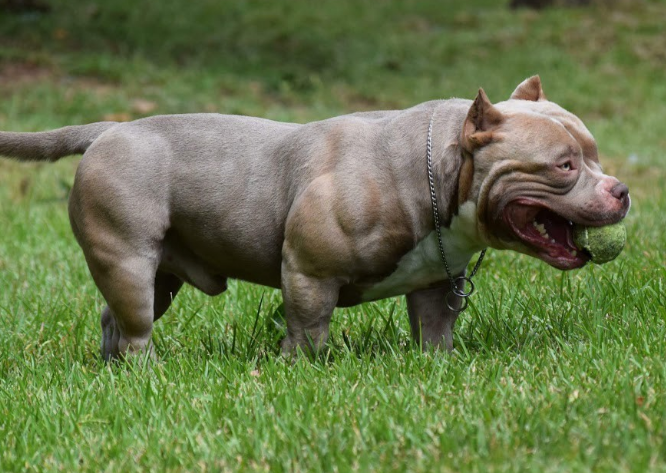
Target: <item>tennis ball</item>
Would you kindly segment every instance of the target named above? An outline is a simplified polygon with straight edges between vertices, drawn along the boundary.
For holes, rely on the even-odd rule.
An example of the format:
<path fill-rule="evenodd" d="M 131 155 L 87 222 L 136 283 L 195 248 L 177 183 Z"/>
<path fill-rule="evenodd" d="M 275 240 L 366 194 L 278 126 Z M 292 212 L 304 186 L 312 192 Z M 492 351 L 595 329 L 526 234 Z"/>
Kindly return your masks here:
<path fill-rule="evenodd" d="M 615 224 L 599 227 L 595 227 L 575 226 L 573 234 L 575 244 L 580 248 L 587 250 L 591 256 L 592 262 L 598 264 L 602 264 L 610 261 L 614 259 L 621 253 L 626 241 L 626 229 L 623 223 L 620 222 Z"/>

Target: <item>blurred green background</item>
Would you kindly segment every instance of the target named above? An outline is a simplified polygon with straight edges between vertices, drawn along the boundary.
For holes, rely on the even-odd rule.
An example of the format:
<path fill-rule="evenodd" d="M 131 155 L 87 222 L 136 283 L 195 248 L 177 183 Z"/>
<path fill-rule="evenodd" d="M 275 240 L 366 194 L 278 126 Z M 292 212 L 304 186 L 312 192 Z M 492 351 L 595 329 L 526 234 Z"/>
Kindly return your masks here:
<path fill-rule="evenodd" d="M 162 0 L 130 1 L 42 0 L 49 10 L 0 11 L 0 92 L 3 98 L 0 127 L 38 129 L 58 124 L 99 120 L 110 114 L 121 120 L 150 114 L 204 111 L 258 115 L 284 120 L 305 121 L 358 110 L 404 107 L 434 98 L 473 97 L 478 87 L 484 87 L 492 101 L 505 100 L 515 85 L 528 76 L 540 73 L 548 96 L 584 119 L 597 135 L 601 133 L 600 147 L 606 155 L 658 163 L 666 134 L 663 119 L 666 100 L 666 82 L 663 77 L 666 58 L 666 8 L 663 1 L 634 0 L 600 1 L 586 8 L 511 9 L 503 1 L 327 0 L 314 3 L 305 0 L 201 1 Z M 28 0 L 4 0 L 8 2 L 32 3 Z"/>

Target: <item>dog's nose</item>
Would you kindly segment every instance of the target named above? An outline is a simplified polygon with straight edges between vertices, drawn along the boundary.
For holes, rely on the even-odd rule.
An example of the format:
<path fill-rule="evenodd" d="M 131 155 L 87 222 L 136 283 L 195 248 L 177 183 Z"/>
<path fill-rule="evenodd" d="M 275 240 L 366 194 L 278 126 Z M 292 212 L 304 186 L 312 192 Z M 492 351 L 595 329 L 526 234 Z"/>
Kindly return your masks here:
<path fill-rule="evenodd" d="M 617 199 L 622 201 L 623 200 L 627 197 L 629 193 L 629 189 L 628 188 L 625 184 L 620 182 L 621 183 L 616 184 L 610 191 L 611 195 Z"/>

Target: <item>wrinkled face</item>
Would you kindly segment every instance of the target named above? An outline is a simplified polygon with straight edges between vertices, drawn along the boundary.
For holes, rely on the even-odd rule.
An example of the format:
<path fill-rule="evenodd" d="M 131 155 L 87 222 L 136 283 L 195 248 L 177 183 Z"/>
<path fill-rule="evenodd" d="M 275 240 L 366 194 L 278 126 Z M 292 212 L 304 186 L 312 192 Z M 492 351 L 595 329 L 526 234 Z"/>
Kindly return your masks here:
<path fill-rule="evenodd" d="M 494 106 L 502 113 L 503 120 L 493 131 L 493 140 L 474 153 L 474 180 L 478 188 L 479 217 L 486 237 L 493 247 L 514 250 L 536 257 L 560 269 L 572 269 L 584 266 L 590 256 L 576 247 L 573 241 L 573 225 L 602 226 L 618 222 L 624 218 L 631 206 L 627 187 L 614 177 L 604 174 L 598 161 L 597 146 L 591 134 L 577 117 L 549 101 L 510 100 Z"/>

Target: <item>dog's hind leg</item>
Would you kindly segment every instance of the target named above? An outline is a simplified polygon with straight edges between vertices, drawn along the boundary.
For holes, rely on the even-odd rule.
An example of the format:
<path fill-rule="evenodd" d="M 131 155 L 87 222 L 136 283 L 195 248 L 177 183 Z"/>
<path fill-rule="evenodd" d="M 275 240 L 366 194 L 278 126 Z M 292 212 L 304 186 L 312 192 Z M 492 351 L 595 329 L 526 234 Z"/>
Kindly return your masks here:
<path fill-rule="evenodd" d="M 183 282 L 178 276 L 158 270 L 155 277 L 154 302 L 154 316 L 153 321 L 157 321 L 166 311 L 173 301 L 183 284 Z"/>
<path fill-rule="evenodd" d="M 127 213 L 108 218 L 110 211 L 125 210 L 118 205 L 100 216 L 101 210 L 72 213 L 72 227 L 85 256 L 91 274 L 107 305 L 101 315 L 102 335 L 102 355 L 106 360 L 123 357 L 128 354 L 152 353 L 151 338 L 153 321 L 164 313 L 170 303 L 171 297 L 180 287 L 178 282 L 158 272 L 159 258 L 164 225 L 157 221 Z"/>
<path fill-rule="evenodd" d="M 96 260 L 87 255 L 89 267 L 97 285 L 108 304 L 102 313 L 101 321 L 102 327 L 102 356 L 107 360 L 133 354 L 152 354 L 151 338 L 153 323 L 158 306 L 162 313 L 169 307 L 163 302 L 156 304 L 155 295 L 155 263 L 142 257 L 127 257 L 115 261 L 111 264 L 105 264 L 104 259 Z"/>
<path fill-rule="evenodd" d="M 166 312 L 184 282 L 176 276 L 162 271 L 158 271 L 155 277 L 153 313 L 153 321 L 157 320 Z M 119 356 L 120 352 L 119 346 L 120 338 L 120 330 L 116 323 L 116 317 L 107 305 L 102 312 L 101 317 L 102 338 L 101 349 L 101 353 L 104 359 L 108 361 Z"/>
<path fill-rule="evenodd" d="M 114 358 L 118 357 L 118 342 L 120 333 L 116 325 L 115 318 L 108 305 L 102 310 L 101 319 L 102 338 L 101 345 L 101 354 L 105 361 L 109 361 Z"/>
<path fill-rule="evenodd" d="M 103 333 L 102 354 L 106 359 L 135 354 L 152 353 L 151 335 L 154 320 L 166 310 L 169 290 L 156 290 L 156 286 L 162 286 L 163 277 L 158 271 L 166 233 L 170 227 L 169 188 L 168 173 L 164 172 L 169 154 L 165 141 L 159 134 L 148 134 L 140 140 L 133 139 L 130 131 L 108 134 L 108 136 L 89 148 L 78 167 L 69 202 L 69 213 L 72 229 L 82 249 L 92 276 L 108 305 L 102 316 Z M 165 155 L 164 160 L 156 160 L 159 155 Z"/>

